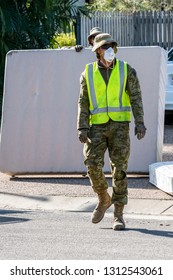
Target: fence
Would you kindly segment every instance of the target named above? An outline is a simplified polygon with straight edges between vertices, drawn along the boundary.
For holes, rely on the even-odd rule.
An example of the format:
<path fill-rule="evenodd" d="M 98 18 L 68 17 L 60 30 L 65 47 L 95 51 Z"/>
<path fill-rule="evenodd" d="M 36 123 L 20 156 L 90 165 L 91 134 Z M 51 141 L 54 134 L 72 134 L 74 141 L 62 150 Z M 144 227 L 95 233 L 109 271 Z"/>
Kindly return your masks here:
<path fill-rule="evenodd" d="M 89 46 L 88 45 L 87 37 L 91 28 L 95 26 L 99 26 L 103 31 L 110 33 L 117 42 L 119 46 L 150 46 L 157 45 L 162 47 L 166 49 L 170 49 L 173 45 L 173 11 L 152 11 L 150 12 L 138 12 L 131 14 L 127 14 L 115 12 L 96 12 L 89 18 L 85 16 L 81 16 L 80 21 L 78 21 L 80 27 L 78 33 L 78 42 L 85 46 Z"/>

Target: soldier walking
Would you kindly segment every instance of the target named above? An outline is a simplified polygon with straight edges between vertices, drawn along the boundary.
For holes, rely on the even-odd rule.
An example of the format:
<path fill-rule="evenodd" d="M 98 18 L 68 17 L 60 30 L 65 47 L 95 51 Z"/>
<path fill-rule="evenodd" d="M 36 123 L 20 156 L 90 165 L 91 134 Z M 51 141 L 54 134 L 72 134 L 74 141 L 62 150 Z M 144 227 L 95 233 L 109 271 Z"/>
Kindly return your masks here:
<path fill-rule="evenodd" d="M 115 230 L 121 230 L 125 229 L 125 223 L 123 217 L 123 210 L 128 201 L 127 170 L 130 151 L 129 124 L 131 120 L 131 110 L 133 114 L 135 123 L 135 134 L 140 141 L 145 135 L 146 129 L 144 123 L 144 115 L 141 91 L 139 81 L 135 70 L 130 65 L 123 61 L 116 59 L 115 54 L 117 51 L 117 44 L 108 33 L 102 33 L 95 36 L 94 44 L 92 51 L 96 53 L 97 61 L 86 65 L 85 69 L 80 78 L 80 93 L 78 103 L 78 119 L 77 124 L 78 134 L 80 142 L 84 143 L 84 162 L 87 168 L 88 174 L 93 190 L 98 196 L 98 203 L 92 214 L 91 219 L 93 223 L 98 223 L 102 220 L 107 209 L 114 203 L 114 220 L 112 228 Z M 108 148 L 110 163 L 112 171 L 112 185 L 113 189 L 111 198 L 107 191 L 108 185 L 103 172 L 104 160 L 105 153 Z"/>

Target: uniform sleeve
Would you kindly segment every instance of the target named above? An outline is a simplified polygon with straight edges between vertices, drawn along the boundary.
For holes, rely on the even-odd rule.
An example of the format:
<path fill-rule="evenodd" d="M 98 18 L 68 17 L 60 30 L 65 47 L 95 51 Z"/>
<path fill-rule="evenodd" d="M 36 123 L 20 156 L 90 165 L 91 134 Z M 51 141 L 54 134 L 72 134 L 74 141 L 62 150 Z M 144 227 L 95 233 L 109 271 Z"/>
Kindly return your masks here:
<path fill-rule="evenodd" d="M 89 129 L 89 119 L 90 115 L 89 108 L 89 102 L 88 93 L 85 75 L 85 71 L 81 74 L 80 81 L 80 92 L 78 102 L 78 111 L 77 124 L 77 128 L 78 130 L 83 129 Z"/>
<path fill-rule="evenodd" d="M 144 123 L 144 113 L 143 108 L 142 95 L 139 81 L 137 75 L 136 70 L 129 65 L 128 64 L 127 85 L 127 91 L 129 95 L 132 111 L 134 118 L 135 124 L 142 123 Z"/>

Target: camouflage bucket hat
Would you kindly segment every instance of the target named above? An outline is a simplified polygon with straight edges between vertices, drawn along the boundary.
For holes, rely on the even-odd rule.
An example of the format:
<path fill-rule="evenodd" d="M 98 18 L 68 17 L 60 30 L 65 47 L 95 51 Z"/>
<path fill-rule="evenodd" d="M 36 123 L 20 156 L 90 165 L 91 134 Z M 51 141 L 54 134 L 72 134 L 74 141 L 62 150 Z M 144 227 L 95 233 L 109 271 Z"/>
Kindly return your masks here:
<path fill-rule="evenodd" d="M 101 30 L 99 27 L 94 27 L 90 30 L 90 34 L 88 36 L 88 42 L 92 36 L 95 36 L 103 32 Z"/>
<path fill-rule="evenodd" d="M 112 39 L 111 35 L 107 33 L 100 33 L 102 34 L 98 34 L 95 38 L 94 41 L 94 45 L 92 49 L 93 52 L 97 50 L 100 47 L 106 44 L 110 44 L 111 43 L 115 45 L 113 46 L 117 46 L 117 42 L 116 41 Z"/>

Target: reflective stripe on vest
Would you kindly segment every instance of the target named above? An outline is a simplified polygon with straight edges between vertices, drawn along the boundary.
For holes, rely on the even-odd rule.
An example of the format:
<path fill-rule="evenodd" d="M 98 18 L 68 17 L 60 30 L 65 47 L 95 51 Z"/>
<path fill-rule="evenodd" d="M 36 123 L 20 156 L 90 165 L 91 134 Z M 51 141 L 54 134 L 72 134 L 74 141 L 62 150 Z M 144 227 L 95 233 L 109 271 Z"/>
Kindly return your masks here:
<path fill-rule="evenodd" d="M 122 61 L 116 60 L 116 66 L 113 68 L 107 87 L 102 76 L 98 68 L 97 62 L 92 63 L 86 65 L 86 79 L 90 104 L 91 124 L 98 124 L 107 122 L 110 118 L 115 121 L 131 121 L 131 109 L 129 97 L 125 90 L 127 78 L 127 63 Z"/>

